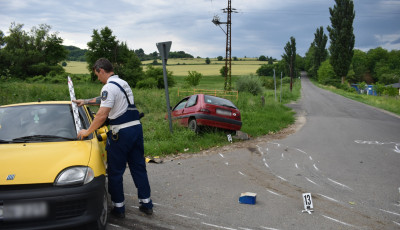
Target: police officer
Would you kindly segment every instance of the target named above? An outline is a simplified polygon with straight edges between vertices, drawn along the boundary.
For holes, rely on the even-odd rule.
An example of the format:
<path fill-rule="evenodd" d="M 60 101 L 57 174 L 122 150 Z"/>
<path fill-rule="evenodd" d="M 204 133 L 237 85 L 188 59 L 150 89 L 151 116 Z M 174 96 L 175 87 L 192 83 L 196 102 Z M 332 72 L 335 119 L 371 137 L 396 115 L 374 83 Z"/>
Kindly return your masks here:
<path fill-rule="evenodd" d="M 139 121 L 139 113 L 134 104 L 134 99 L 132 91 L 127 82 L 114 75 L 112 64 L 106 58 L 101 58 L 94 63 L 93 70 L 97 76 L 99 81 L 105 84 L 101 91 L 101 97 L 83 100 L 74 100 L 79 107 L 85 104 L 96 105 L 101 105 L 91 125 L 87 130 L 83 129 L 78 133 L 78 138 L 82 139 L 100 127 L 109 117 L 111 130 L 107 134 L 107 142 L 106 146 L 108 165 L 108 189 L 114 206 L 111 213 L 114 217 L 121 218 L 125 218 L 125 211 L 123 185 L 123 176 L 127 162 L 134 182 L 137 188 L 140 205 L 139 210 L 150 216 L 153 212 L 153 205 L 150 196 L 150 187 L 147 174 L 144 154 L 143 135 L 142 126 Z"/>

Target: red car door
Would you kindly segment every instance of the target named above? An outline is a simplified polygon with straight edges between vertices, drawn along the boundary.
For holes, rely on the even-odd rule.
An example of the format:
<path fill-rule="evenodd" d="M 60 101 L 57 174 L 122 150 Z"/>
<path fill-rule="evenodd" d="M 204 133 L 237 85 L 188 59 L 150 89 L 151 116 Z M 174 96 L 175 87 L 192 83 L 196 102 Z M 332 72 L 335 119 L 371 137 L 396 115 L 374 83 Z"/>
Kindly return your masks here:
<path fill-rule="evenodd" d="M 197 110 L 196 111 L 197 105 L 196 107 L 198 100 L 198 95 L 192 95 L 187 101 L 187 102 L 182 112 L 182 116 L 181 123 L 186 126 L 188 125 L 189 119 L 192 116 L 190 115 L 194 115 Z"/>

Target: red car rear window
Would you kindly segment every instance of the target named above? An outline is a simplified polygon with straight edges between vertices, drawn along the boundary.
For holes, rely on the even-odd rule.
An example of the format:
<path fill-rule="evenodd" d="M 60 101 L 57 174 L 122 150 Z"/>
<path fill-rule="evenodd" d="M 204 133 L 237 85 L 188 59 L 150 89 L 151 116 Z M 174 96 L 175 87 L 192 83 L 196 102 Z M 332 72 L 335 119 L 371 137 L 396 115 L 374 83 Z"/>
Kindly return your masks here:
<path fill-rule="evenodd" d="M 223 106 L 236 109 L 238 108 L 230 101 L 226 99 L 212 96 L 208 95 L 204 95 L 204 99 L 205 103 L 210 104 L 216 105 Z"/>

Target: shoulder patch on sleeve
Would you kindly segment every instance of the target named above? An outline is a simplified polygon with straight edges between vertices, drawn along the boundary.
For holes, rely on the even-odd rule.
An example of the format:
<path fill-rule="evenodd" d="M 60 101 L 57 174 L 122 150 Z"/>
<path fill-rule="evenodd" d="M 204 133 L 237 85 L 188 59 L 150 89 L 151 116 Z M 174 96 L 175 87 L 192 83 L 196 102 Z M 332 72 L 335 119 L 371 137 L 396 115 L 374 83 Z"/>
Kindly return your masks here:
<path fill-rule="evenodd" d="M 103 91 L 101 96 L 101 100 L 104 101 L 107 99 L 108 93 L 106 90 L 104 91 Z"/>

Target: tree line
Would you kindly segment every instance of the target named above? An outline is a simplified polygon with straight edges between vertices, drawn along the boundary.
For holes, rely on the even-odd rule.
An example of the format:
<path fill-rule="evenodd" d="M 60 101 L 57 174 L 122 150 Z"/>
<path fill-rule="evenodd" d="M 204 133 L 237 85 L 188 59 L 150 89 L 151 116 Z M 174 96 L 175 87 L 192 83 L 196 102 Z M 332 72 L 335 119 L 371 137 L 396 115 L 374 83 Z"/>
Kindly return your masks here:
<path fill-rule="evenodd" d="M 77 61 L 86 62 L 86 55 L 87 49 L 82 49 L 78 47 L 72 46 L 64 46 L 64 48 L 68 51 L 68 55 L 67 56 L 66 61 Z M 146 54 L 142 48 L 140 48 L 136 50 L 133 50 L 140 60 L 141 61 L 152 60 L 156 60 L 160 58 L 159 53 L 156 52 L 156 51 L 152 53 Z M 171 51 L 169 54 L 169 58 L 194 58 L 193 55 L 186 53 L 183 51 Z"/>
<path fill-rule="evenodd" d="M 50 34 L 50 26 L 43 24 L 39 25 L 39 27 L 33 27 L 29 32 L 23 31 L 23 25 L 21 24 L 12 23 L 9 29 L 10 35 L 6 37 L 2 31 L 0 31 L 0 75 L 2 78 L 7 77 L 14 77 L 22 79 L 33 76 L 42 75 L 46 75 L 50 73 L 60 73 L 65 70 L 58 64 L 59 62 L 66 59 L 67 51 L 62 45 L 63 39 L 59 37 L 56 33 Z"/>
<path fill-rule="evenodd" d="M 326 28 L 329 33 L 330 46 L 327 49 L 328 36 L 324 33 L 324 29 L 321 25 L 314 34 L 314 39 L 304 57 L 299 56 L 296 52 L 295 38 L 291 37 L 289 41 L 284 48 L 285 52 L 282 56 L 282 60 L 271 65 L 262 65 L 257 71 L 258 76 L 272 76 L 274 69 L 277 73 L 282 72 L 287 76 L 293 78 L 294 74 L 300 71 L 307 71 L 309 77 L 316 79 L 321 83 L 333 85 L 337 87 L 352 90 L 349 86 L 351 83 L 374 84 L 378 87 L 399 82 L 400 78 L 400 51 L 396 50 L 388 51 L 380 47 L 365 52 L 354 48 L 355 38 L 353 31 L 353 22 L 355 17 L 354 4 L 352 0 L 335 0 L 335 4 L 333 8 L 329 8 L 331 25 Z"/>
<path fill-rule="evenodd" d="M 394 50 L 390 52 L 380 47 L 366 52 L 354 49 L 355 37 L 353 31 L 353 22 L 355 17 L 354 4 L 352 0 L 335 0 L 335 7 L 329 8 L 331 25 L 326 28 L 329 33 L 330 47 L 327 48 L 328 37 L 325 33 L 322 26 L 316 29 L 314 39 L 304 57 L 296 53 L 296 39 L 292 36 L 285 46 L 282 59 L 278 61 L 271 57 L 261 55 L 257 60 L 269 62 L 260 67 L 257 71 L 258 76 L 272 76 L 274 72 L 283 74 L 290 77 L 291 81 L 302 71 L 307 71 L 309 76 L 324 84 L 331 84 L 341 87 L 354 83 L 364 82 L 368 83 L 391 84 L 399 81 L 400 71 L 400 51 Z M 154 76 L 151 81 L 143 70 L 141 61 L 148 60 L 155 60 L 159 58 L 157 51 L 146 55 L 143 49 L 130 50 L 125 42 L 118 41 L 110 28 L 106 27 L 100 30 L 94 29 L 91 41 L 87 43 L 88 49 L 82 50 L 76 47 L 62 45 L 63 39 L 57 33 L 49 34 L 50 26 L 43 24 L 33 28 L 28 32 L 24 31 L 21 24 L 12 23 L 9 29 L 9 35 L 5 36 L 0 30 L 0 79 L 13 78 L 24 79 L 36 76 L 53 76 L 65 74 L 64 69 L 58 63 L 69 58 L 73 60 L 86 61 L 92 80 L 96 79 L 90 68 L 99 57 L 106 57 L 113 63 L 116 73 L 125 78 L 132 86 L 155 87 L 162 87 L 159 78 L 162 77 L 162 72 L 156 68 L 150 70 Z M 169 58 L 193 58 L 193 56 L 182 51 L 170 52 Z M 223 60 L 223 56 L 219 56 L 217 60 Z"/>

